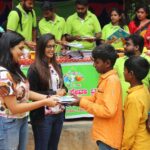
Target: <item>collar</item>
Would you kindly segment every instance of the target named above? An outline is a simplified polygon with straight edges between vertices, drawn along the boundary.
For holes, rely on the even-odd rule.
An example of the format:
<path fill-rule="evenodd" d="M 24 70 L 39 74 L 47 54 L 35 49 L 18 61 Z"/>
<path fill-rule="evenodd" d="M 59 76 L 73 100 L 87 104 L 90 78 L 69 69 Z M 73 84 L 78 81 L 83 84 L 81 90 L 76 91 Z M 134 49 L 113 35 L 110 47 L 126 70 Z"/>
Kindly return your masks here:
<path fill-rule="evenodd" d="M 23 8 L 20 2 L 17 6 L 17 8 L 19 8 L 23 13 L 27 13 L 26 12 Z"/>
<path fill-rule="evenodd" d="M 28 14 L 32 12 L 27 13 L 23 8 L 20 2 L 17 6 L 17 8 L 19 8 L 22 13 L 27 14 Z"/>
<path fill-rule="evenodd" d="M 88 18 L 92 17 L 92 13 L 89 11 L 87 11 L 87 15 L 86 15 L 84 20 L 88 20 Z M 75 15 L 75 19 L 77 19 L 81 20 L 81 19 L 77 14 L 76 12 Z"/>
<path fill-rule="evenodd" d="M 48 21 L 44 18 L 45 21 L 48 22 L 56 24 L 58 22 L 60 22 L 60 17 L 57 17 L 59 16 L 55 14 L 55 18 L 54 21 L 48 20 Z"/>
<path fill-rule="evenodd" d="M 127 92 L 129 93 L 127 94 L 129 94 L 140 89 L 144 87 L 143 83 L 142 85 L 138 85 L 134 87 L 129 88 Z"/>
<path fill-rule="evenodd" d="M 111 28 L 115 29 L 119 29 L 122 28 L 118 25 L 113 25 L 111 21 L 109 24 L 109 25 Z M 126 25 L 124 25 L 123 27 L 124 29 Z"/>
<path fill-rule="evenodd" d="M 117 72 L 113 69 L 109 71 L 104 74 L 102 74 L 100 78 L 103 80 L 104 79 L 108 78 L 110 75 L 117 74 Z"/>
<path fill-rule="evenodd" d="M 129 57 L 125 55 L 126 56 L 120 57 L 124 59 L 125 59 L 125 60 L 129 58 Z"/>

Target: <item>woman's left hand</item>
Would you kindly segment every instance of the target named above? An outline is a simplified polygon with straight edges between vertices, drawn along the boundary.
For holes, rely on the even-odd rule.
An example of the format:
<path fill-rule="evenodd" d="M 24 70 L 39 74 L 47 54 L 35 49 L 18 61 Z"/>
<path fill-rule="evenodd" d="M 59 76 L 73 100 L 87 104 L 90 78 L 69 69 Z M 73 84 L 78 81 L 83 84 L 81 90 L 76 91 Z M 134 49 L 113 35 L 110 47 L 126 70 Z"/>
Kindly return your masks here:
<path fill-rule="evenodd" d="M 66 95 L 66 90 L 64 89 L 59 89 L 56 91 L 56 95 L 62 96 Z"/>

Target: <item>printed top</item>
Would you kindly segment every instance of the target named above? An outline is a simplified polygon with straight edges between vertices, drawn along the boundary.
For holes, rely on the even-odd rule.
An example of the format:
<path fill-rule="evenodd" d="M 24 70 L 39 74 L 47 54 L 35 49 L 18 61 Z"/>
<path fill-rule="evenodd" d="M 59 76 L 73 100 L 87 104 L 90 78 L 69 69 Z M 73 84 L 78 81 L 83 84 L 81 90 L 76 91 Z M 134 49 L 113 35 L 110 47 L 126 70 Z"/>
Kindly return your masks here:
<path fill-rule="evenodd" d="M 9 96 L 16 96 L 16 99 L 17 103 L 26 103 L 28 101 L 29 97 L 29 85 L 28 81 L 22 79 L 22 81 L 16 84 L 13 80 L 10 74 L 7 69 L 4 68 L 0 66 L 0 116 L 11 118 L 22 118 L 28 115 L 28 113 L 14 114 L 12 114 L 10 110 L 7 107 L 4 100 L 5 98 L 5 97 Z M 10 101 L 11 101 L 11 97 L 10 97 Z"/>

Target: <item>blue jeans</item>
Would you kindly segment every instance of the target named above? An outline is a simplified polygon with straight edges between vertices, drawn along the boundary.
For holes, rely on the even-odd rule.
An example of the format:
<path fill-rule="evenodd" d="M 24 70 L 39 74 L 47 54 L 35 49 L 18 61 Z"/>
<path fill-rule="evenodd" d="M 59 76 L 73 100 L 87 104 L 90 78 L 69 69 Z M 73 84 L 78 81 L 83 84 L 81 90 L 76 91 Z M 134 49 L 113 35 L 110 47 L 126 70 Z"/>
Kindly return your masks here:
<path fill-rule="evenodd" d="M 65 114 L 64 112 L 59 114 L 53 115 L 48 115 L 42 120 L 34 122 L 32 122 L 32 127 L 34 136 L 35 146 L 35 150 L 56 150 L 58 149 L 58 145 L 62 128 L 64 119 L 64 114 Z"/>
<path fill-rule="evenodd" d="M 118 149 L 113 148 L 106 144 L 100 141 L 97 141 L 97 144 L 99 148 L 99 150 L 116 150 Z"/>
<path fill-rule="evenodd" d="M 27 117 L 20 119 L 16 119 L 10 118 L 0 117 L 0 150 L 26 150 L 27 141 L 28 137 L 28 117 Z"/>

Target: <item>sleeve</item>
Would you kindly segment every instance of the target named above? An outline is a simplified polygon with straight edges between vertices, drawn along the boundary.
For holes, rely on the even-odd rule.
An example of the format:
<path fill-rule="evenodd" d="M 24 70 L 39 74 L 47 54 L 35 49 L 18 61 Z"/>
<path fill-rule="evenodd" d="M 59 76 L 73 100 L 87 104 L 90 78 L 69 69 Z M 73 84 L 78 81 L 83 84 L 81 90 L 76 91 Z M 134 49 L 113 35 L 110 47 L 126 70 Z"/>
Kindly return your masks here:
<path fill-rule="evenodd" d="M 70 18 L 71 17 L 69 17 L 66 22 L 66 33 L 68 34 L 72 34 L 72 22 Z"/>
<path fill-rule="evenodd" d="M 31 65 L 30 68 L 28 70 L 27 76 L 30 86 L 30 90 L 35 91 L 35 92 L 39 91 L 38 84 L 39 86 L 39 78 L 37 73 L 32 67 Z"/>
<path fill-rule="evenodd" d="M 133 34 L 134 34 L 135 30 L 135 26 L 134 28 L 135 24 L 134 26 L 134 21 L 131 21 L 128 26 L 129 28 L 130 33 Z"/>
<path fill-rule="evenodd" d="M 104 26 L 102 30 L 102 37 L 100 37 L 104 40 L 107 40 L 106 33 L 106 26 Z"/>
<path fill-rule="evenodd" d="M 95 116 L 103 118 L 110 118 L 114 116 L 117 110 L 119 99 L 121 102 L 121 89 L 119 79 L 117 82 L 115 79 L 111 79 L 107 81 L 104 91 L 103 96 L 98 93 L 97 94 L 97 95 L 94 102 L 90 101 L 85 98 L 82 98 L 80 104 L 80 106 Z M 103 104 L 101 104 L 97 103 L 97 102 L 100 97 L 100 95 L 103 102 Z"/>
<path fill-rule="evenodd" d="M 84 96 L 83 95 L 82 100 L 83 98 L 89 101 L 94 103 L 95 101 L 95 94 L 91 96 Z"/>
<path fill-rule="evenodd" d="M 125 108 L 124 113 L 125 120 L 124 129 L 122 144 L 122 146 L 121 150 L 127 150 L 131 149 L 131 148 L 135 141 L 135 135 L 137 131 L 141 117 L 142 117 L 142 109 L 143 109 L 141 104 L 136 100 L 133 97 L 131 98 L 128 97 L 128 101 L 130 101 Z"/>
<path fill-rule="evenodd" d="M 114 69 L 115 69 L 118 75 L 120 80 L 122 80 L 123 79 L 124 81 L 124 73 L 123 75 L 124 69 L 124 63 L 121 61 L 123 61 L 122 58 L 117 58 L 117 59 L 114 65 Z"/>
<path fill-rule="evenodd" d="M 10 79 L 9 76 L 10 78 L 10 73 L 9 75 L 8 71 L 1 71 L 0 74 L 0 97 L 4 97 L 12 95 L 15 95 L 15 91 L 14 88 L 13 83 Z"/>
<path fill-rule="evenodd" d="M 34 10 L 33 11 L 33 28 L 36 28 L 37 27 L 37 23 L 36 14 Z"/>
<path fill-rule="evenodd" d="M 7 22 L 7 29 L 12 31 L 16 31 L 18 26 L 19 21 L 19 17 L 16 11 L 11 11 L 8 17 Z"/>
<path fill-rule="evenodd" d="M 147 75 L 142 81 L 144 84 L 145 85 L 149 88 L 150 86 L 150 70 Z M 150 57 L 146 55 L 142 54 L 143 55 L 143 59 L 144 57 L 149 63 L 150 65 Z"/>
<path fill-rule="evenodd" d="M 102 32 L 101 31 L 101 26 L 99 21 L 95 15 L 94 16 L 94 21 L 93 19 L 94 23 L 94 26 L 95 34 L 98 33 Z"/>
<path fill-rule="evenodd" d="M 42 22 L 43 19 L 42 18 L 39 22 L 38 27 L 41 35 L 44 35 L 42 34 L 46 33 L 43 25 Z"/>
<path fill-rule="evenodd" d="M 66 28 L 66 23 L 64 19 L 63 19 L 62 23 L 63 31 L 63 35 L 65 35 L 67 33 Z"/>
<path fill-rule="evenodd" d="M 119 67 L 118 62 L 118 58 L 117 58 L 113 68 L 117 71 L 118 74 L 118 65 Z"/>
<path fill-rule="evenodd" d="M 128 26 L 124 26 L 124 30 L 128 33 L 130 33 Z"/>
<path fill-rule="evenodd" d="M 149 88 L 150 86 L 150 70 L 147 75 L 142 81 L 144 84 L 145 85 Z"/>

